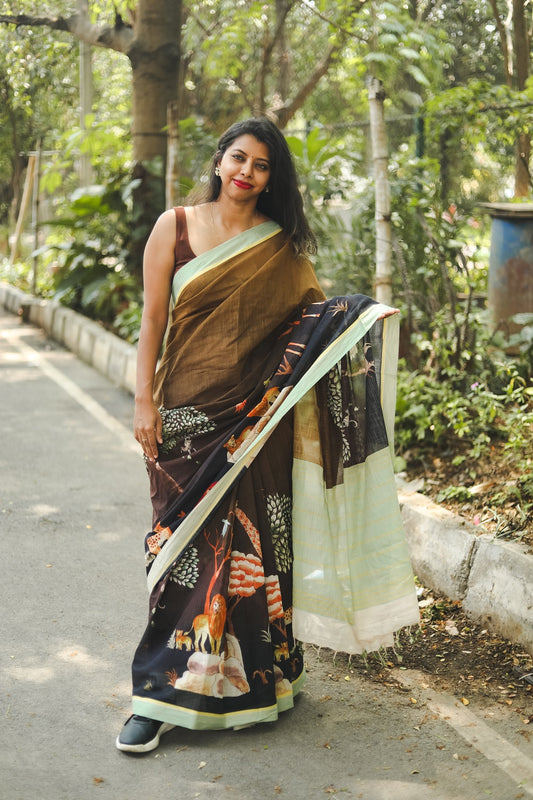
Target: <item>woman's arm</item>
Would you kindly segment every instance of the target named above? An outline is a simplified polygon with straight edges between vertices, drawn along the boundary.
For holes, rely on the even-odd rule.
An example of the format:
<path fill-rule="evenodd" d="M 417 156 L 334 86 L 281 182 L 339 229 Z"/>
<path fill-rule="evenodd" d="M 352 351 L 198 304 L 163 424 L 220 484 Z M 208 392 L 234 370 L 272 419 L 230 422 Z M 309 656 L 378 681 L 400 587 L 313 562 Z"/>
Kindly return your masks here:
<path fill-rule="evenodd" d="M 138 347 L 134 423 L 134 436 L 141 445 L 146 456 L 154 461 L 158 455 L 157 442 L 162 443 L 162 421 L 153 399 L 153 383 L 159 355 L 167 324 L 172 277 L 174 269 L 176 231 L 175 212 L 171 209 L 162 214 L 157 221 L 148 240 L 144 254 L 143 270 L 144 286 L 144 303 Z"/>

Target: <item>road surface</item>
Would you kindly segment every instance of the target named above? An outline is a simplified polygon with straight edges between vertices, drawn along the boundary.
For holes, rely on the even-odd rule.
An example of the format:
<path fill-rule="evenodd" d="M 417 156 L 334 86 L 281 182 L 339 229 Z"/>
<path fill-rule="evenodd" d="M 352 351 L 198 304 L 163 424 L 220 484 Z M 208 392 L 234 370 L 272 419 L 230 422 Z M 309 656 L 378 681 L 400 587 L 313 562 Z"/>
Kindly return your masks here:
<path fill-rule="evenodd" d="M 133 399 L 34 328 L 2 310 L 0 314 L 0 500 L 1 581 L 0 678 L 0 799 L 5 800 L 183 800 L 202 799 L 265 800 L 269 798 L 355 800 L 510 800 L 533 797 L 533 746 L 521 732 L 522 722 L 501 706 L 469 710 L 456 699 L 432 692 L 420 674 L 402 672 L 403 688 L 372 682 L 357 675 L 344 658 L 311 648 L 307 651 L 309 678 L 295 708 L 276 723 L 238 732 L 191 732 L 177 729 L 164 736 L 160 749 L 144 756 L 130 756 L 116 751 L 113 740 L 129 712 L 130 660 L 145 623 L 147 608 L 143 561 L 143 538 L 151 520 L 145 468 L 130 431 Z"/>

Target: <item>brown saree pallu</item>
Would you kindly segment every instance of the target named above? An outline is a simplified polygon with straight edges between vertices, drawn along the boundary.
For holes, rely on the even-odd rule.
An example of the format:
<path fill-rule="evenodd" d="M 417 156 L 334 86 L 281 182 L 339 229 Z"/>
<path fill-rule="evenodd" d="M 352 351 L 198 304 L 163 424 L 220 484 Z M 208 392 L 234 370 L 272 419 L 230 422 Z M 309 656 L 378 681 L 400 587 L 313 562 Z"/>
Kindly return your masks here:
<path fill-rule="evenodd" d="M 155 524 L 145 540 L 150 598 L 148 625 L 133 660 L 133 713 L 195 729 L 215 729 L 274 719 L 291 705 L 304 679 L 302 640 L 356 653 L 391 643 L 394 630 L 418 621 L 418 608 L 398 510 L 390 452 L 398 326 L 394 318 L 380 319 L 386 309 L 363 295 L 325 300 L 308 260 L 294 257 L 291 245 L 276 223 L 261 224 L 186 264 L 174 277 L 174 309 L 165 351 L 156 378 L 156 397 L 163 419 L 163 440 L 157 463 L 148 462 Z"/>

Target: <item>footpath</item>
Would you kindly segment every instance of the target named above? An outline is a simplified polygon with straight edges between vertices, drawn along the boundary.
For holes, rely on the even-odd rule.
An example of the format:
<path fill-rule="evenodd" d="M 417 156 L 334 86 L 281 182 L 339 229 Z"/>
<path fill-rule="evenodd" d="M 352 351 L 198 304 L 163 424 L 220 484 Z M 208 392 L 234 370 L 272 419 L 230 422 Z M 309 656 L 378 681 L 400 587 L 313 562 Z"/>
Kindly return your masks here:
<path fill-rule="evenodd" d="M 435 592 L 452 600 L 461 600 L 464 612 L 471 618 L 482 621 L 486 627 L 512 641 L 521 644 L 533 654 L 533 555 L 522 545 L 500 540 L 486 533 L 462 518 L 440 507 L 398 478 L 399 499 L 414 571 L 421 584 Z M 0 283 L 0 306 L 43 329 L 47 335 L 64 346 L 119 387 L 133 393 L 135 381 L 136 348 L 108 332 L 96 323 L 54 301 L 37 299 L 7 284 Z"/>

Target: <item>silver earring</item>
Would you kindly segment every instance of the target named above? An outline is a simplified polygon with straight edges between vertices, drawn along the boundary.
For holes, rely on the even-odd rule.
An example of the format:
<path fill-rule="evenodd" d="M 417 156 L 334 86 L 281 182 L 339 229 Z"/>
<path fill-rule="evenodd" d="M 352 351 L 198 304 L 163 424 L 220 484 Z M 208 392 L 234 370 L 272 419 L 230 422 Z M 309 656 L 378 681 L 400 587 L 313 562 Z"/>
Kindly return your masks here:
<path fill-rule="evenodd" d="M 264 193 L 269 193 L 270 191 L 270 187 L 267 185 L 264 190 Z"/>
<path fill-rule="evenodd" d="M 220 167 L 217 166 L 214 171 L 216 176 L 219 177 L 220 177 L 221 173 L 220 171 Z"/>

